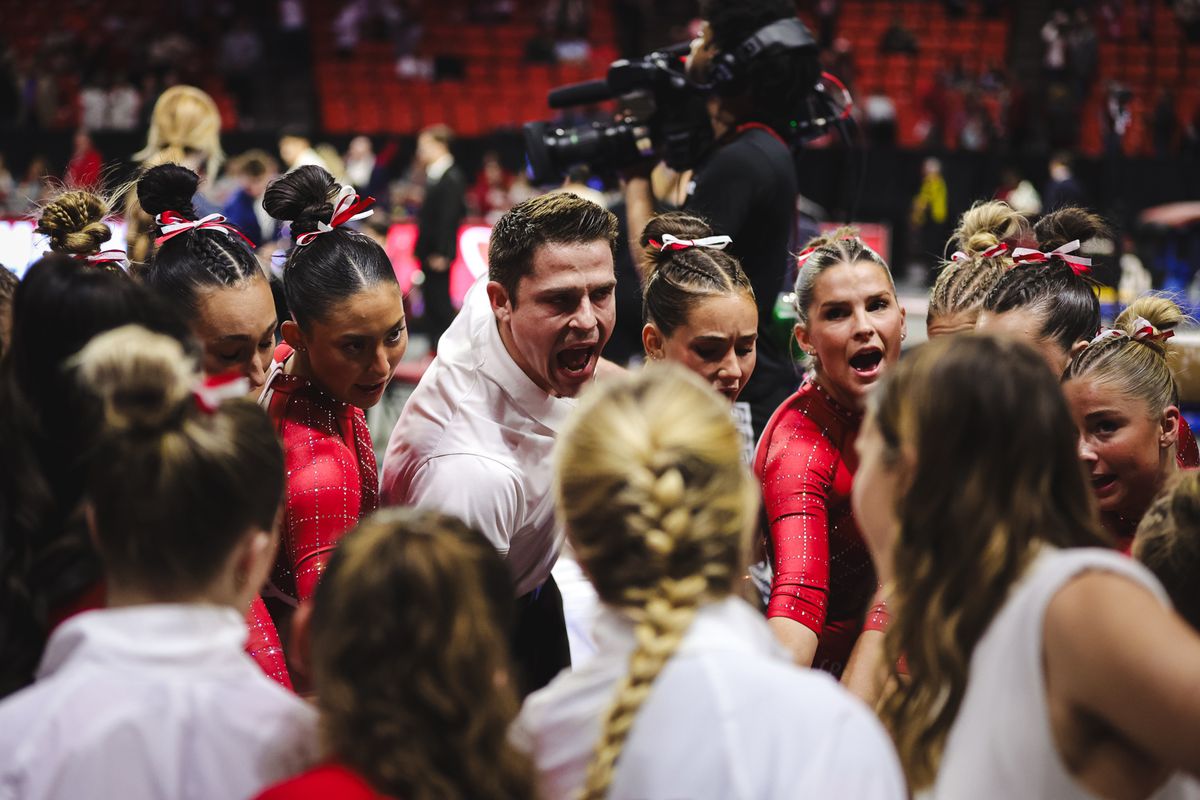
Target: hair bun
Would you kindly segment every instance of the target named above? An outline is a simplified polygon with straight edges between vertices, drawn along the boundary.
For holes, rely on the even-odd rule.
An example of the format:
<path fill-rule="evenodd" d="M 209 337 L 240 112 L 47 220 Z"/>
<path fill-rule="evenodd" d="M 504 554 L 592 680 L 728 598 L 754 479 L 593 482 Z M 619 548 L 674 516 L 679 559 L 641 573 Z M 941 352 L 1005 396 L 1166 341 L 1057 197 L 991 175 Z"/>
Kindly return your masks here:
<path fill-rule="evenodd" d="M 1101 217 L 1083 208 L 1070 206 L 1061 208 L 1042 217 L 1033 228 L 1040 249 L 1050 251 L 1077 239 L 1082 243 L 1094 238 L 1113 239 L 1113 234 L 1107 222 Z"/>
<path fill-rule="evenodd" d="M 274 180 L 268 187 L 264 196 L 264 209 L 275 219 L 291 223 L 293 236 L 315 231 L 319 222 L 328 222 L 333 212 L 332 200 L 338 190 L 338 184 L 327 170 L 315 165 L 305 165 Z"/>
<path fill-rule="evenodd" d="M 51 249 L 56 252 L 77 255 L 87 255 L 98 251 L 103 243 L 111 237 L 111 230 L 104 220 L 109 212 L 109 205 L 102 197 L 87 191 L 73 190 L 65 192 L 44 207 L 35 232 L 49 236 Z"/>
<path fill-rule="evenodd" d="M 151 216 L 156 216 L 168 210 L 177 212 L 189 220 L 195 219 L 197 215 L 193 205 L 193 200 L 200 181 L 199 176 L 191 170 L 177 164 L 170 163 L 155 166 L 147 170 L 137 182 L 137 196 L 142 209 Z"/>
<path fill-rule="evenodd" d="M 661 214 L 651 219 L 643 230 L 640 238 L 644 261 L 650 271 L 657 270 L 665 263 L 669 262 L 674 251 L 664 251 L 661 246 L 664 235 L 669 234 L 681 239 L 698 239 L 714 235 L 714 231 L 707 221 L 695 215 L 680 211 L 673 211 Z"/>
<path fill-rule="evenodd" d="M 191 401 L 191 392 L 198 378 L 193 361 L 185 355 L 182 345 L 171 337 L 151 332 L 137 325 L 126 325 L 96 336 L 72 360 L 81 383 L 97 396 L 104 409 L 105 428 L 111 433 L 163 431 L 179 420 Z"/>

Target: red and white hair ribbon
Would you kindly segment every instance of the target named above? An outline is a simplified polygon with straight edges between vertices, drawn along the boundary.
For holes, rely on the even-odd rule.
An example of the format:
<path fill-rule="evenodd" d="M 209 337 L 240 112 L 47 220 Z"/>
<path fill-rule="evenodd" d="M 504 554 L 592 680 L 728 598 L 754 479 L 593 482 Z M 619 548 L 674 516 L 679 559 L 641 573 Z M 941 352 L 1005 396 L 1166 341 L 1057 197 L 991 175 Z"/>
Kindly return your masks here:
<path fill-rule="evenodd" d="M 978 254 L 978 258 L 990 258 L 999 256 L 1008 252 L 1008 247 L 1006 243 L 1001 242 L 986 249 Z M 962 251 L 956 251 L 951 255 L 950 260 L 956 262 L 969 259 L 971 256 Z"/>
<path fill-rule="evenodd" d="M 228 373 L 206 378 L 193 389 L 193 396 L 198 407 L 207 414 L 216 413 L 221 403 L 227 400 L 247 396 L 251 390 L 249 379 L 237 373 Z"/>
<path fill-rule="evenodd" d="M 800 251 L 796 256 L 797 266 L 802 267 L 809 257 L 818 249 L 814 247 L 809 247 Z"/>
<path fill-rule="evenodd" d="M 1013 260 L 1017 263 L 1027 262 L 1036 263 L 1047 262 L 1054 258 L 1058 258 L 1064 261 L 1077 276 L 1089 273 L 1092 262 L 1090 258 L 1082 257 L 1069 254 L 1080 249 L 1080 240 L 1076 239 L 1061 246 L 1049 252 L 1044 252 L 1034 249 L 1017 247 L 1013 251 Z"/>
<path fill-rule="evenodd" d="M 240 237 L 253 249 L 254 243 L 235 227 L 227 223 L 227 218 L 217 212 L 196 220 L 190 220 L 175 211 L 169 210 L 156 216 L 155 220 L 160 229 L 160 236 L 155 240 L 155 244 L 159 245 L 187 231 L 204 229 L 218 230 L 228 235 L 236 235 Z"/>
<path fill-rule="evenodd" d="M 1147 320 L 1139 316 L 1134 322 L 1134 332 L 1131 337 L 1137 340 L 1150 340 L 1162 342 L 1174 336 L 1174 331 L 1170 330 L 1160 332 Z"/>
<path fill-rule="evenodd" d="M 1137 341 L 1156 341 L 1162 343 L 1174 336 L 1174 331 L 1170 330 L 1164 331 L 1159 331 L 1145 318 L 1139 317 L 1134 320 L 1132 335 L 1118 329 L 1104 329 L 1090 342 L 1089 346 L 1108 339 L 1127 338 Z"/>
<path fill-rule="evenodd" d="M 121 270 L 127 270 L 128 266 L 128 260 L 125 252 L 118 249 L 112 249 L 108 250 L 102 250 L 94 254 L 85 256 L 77 254 L 76 258 L 98 268 L 105 268 L 110 265 L 114 265 Z"/>
<path fill-rule="evenodd" d="M 663 235 L 661 244 L 651 239 L 650 244 L 657 247 L 662 251 L 667 250 L 682 250 L 694 247 L 702 247 L 722 250 L 732 243 L 732 238 L 727 235 L 712 236 L 696 239 L 680 239 L 668 233 Z"/>
<path fill-rule="evenodd" d="M 310 244 L 319 235 L 330 232 L 336 228 L 352 221 L 365 218 L 373 214 L 371 207 L 375 202 L 375 198 L 371 197 L 361 198 L 351 185 L 343 185 L 340 190 L 334 203 L 334 210 L 328 223 L 322 222 L 317 222 L 317 230 L 300 235 L 295 240 L 296 246 L 304 246 Z"/>

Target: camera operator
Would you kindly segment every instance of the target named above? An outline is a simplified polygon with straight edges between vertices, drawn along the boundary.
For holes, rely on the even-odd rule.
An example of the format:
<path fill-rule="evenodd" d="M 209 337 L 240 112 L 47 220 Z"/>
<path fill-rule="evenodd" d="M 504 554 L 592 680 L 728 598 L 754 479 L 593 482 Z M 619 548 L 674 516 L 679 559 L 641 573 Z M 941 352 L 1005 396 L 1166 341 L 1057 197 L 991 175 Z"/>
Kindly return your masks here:
<path fill-rule="evenodd" d="M 798 108 L 802 108 L 819 75 L 814 48 L 764 48 L 747 62 L 735 64 L 732 74 L 719 75 L 722 54 L 732 53 L 764 27 L 781 19 L 796 18 L 792 0 L 701 0 L 702 30 L 686 60 L 689 79 L 713 87 L 705 102 L 715 141 L 696 168 L 683 206 L 710 221 L 713 229 L 734 239 L 729 251 L 739 259 L 755 290 L 759 314 L 758 363 L 741 398 L 750 404 L 755 435 L 759 435 L 774 410 L 796 389 L 797 377 L 786 349 L 768 334 L 777 296 L 783 288 L 791 257 L 789 247 L 798 190 L 792 155 L 786 142 Z M 649 180 L 645 173 L 628 176 L 625 190 L 630 236 L 635 240 L 655 211 Z"/>

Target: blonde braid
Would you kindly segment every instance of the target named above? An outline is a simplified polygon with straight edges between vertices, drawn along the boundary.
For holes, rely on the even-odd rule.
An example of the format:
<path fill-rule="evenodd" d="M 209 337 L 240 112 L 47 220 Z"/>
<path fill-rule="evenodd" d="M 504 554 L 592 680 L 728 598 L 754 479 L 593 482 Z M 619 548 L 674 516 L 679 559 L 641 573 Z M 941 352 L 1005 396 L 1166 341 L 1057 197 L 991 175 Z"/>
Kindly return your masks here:
<path fill-rule="evenodd" d="M 740 445 L 725 403 L 697 377 L 675 365 L 663 363 L 596 388 L 582 403 L 570 428 L 561 436 L 557 475 L 559 505 L 571 541 L 603 601 L 624 611 L 634 622 L 635 647 L 628 671 L 617 690 L 588 768 L 582 798 L 595 800 L 606 795 L 628 734 L 657 677 L 678 648 L 701 605 L 728 595 L 746 562 L 758 493 L 738 454 Z"/>

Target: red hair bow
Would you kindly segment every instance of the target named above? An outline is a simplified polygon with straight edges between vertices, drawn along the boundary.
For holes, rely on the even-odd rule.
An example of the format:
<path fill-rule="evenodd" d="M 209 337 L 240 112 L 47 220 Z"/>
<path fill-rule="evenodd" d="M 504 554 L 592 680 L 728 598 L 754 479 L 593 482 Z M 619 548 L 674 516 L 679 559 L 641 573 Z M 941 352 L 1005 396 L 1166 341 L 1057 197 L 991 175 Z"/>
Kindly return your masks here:
<path fill-rule="evenodd" d="M 203 229 L 219 230 L 227 235 L 236 235 L 242 238 L 250 248 L 254 248 L 254 243 L 239 230 L 235 227 L 227 223 L 226 217 L 217 213 L 210 214 L 197 220 L 189 220 L 177 211 L 167 210 L 155 217 L 155 221 L 159 225 L 161 234 L 154 242 L 157 246 L 187 231 Z"/>
<path fill-rule="evenodd" d="M 197 406 L 206 414 L 212 414 L 216 412 L 223 401 L 247 396 L 251 389 L 249 379 L 235 372 L 208 377 L 192 390 L 193 396 Z"/>
<path fill-rule="evenodd" d="M 334 203 L 334 210 L 328 223 L 318 222 L 316 230 L 301 235 L 294 240 L 297 246 L 309 245 L 319 235 L 330 232 L 336 228 L 354 220 L 362 219 L 373 214 L 371 207 L 376 201 L 373 197 L 360 198 L 351 185 L 342 186 Z"/>
<path fill-rule="evenodd" d="M 1050 252 L 1044 252 L 1027 248 L 1016 248 L 1013 252 L 1013 260 L 1017 263 L 1027 262 L 1034 263 L 1047 262 L 1054 258 L 1058 258 L 1064 261 L 1076 275 L 1084 275 L 1091 271 L 1092 259 L 1069 254 L 1079 249 L 1081 245 L 1080 241 L 1076 239 L 1061 246 Z"/>
<path fill-rule="evenodd" d="M 981 258 L 990 258 L 998 256 L 1008 252 L 1008 247 L 1006 243 L 1001 242 L 985 250 L 977 255 Z M 969 259 L 969 255 L 962 251 L 955 251 L 951 256 L 951 261 L 956 262 Z"/>

